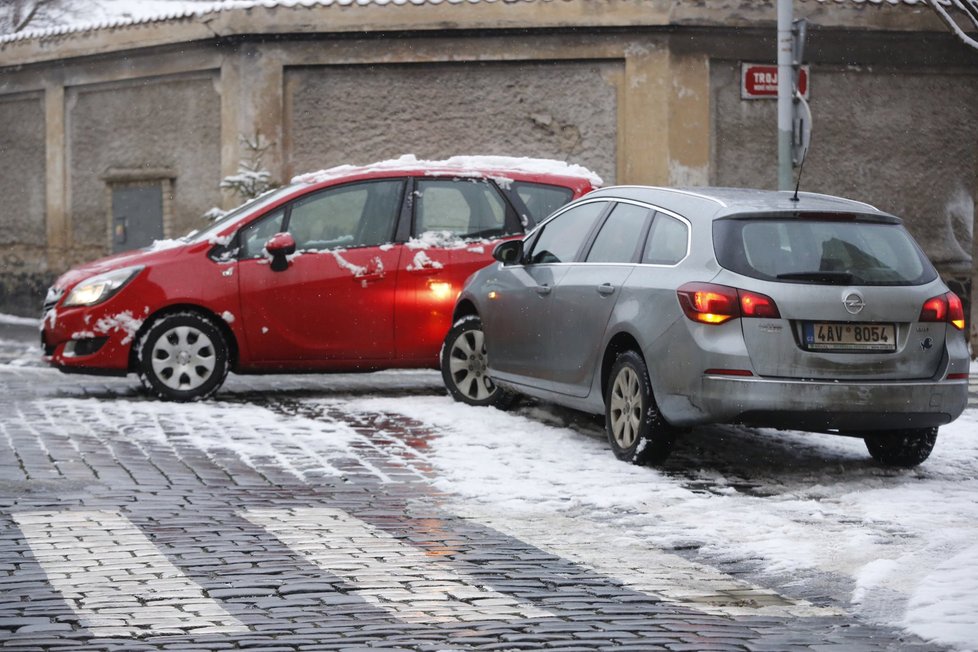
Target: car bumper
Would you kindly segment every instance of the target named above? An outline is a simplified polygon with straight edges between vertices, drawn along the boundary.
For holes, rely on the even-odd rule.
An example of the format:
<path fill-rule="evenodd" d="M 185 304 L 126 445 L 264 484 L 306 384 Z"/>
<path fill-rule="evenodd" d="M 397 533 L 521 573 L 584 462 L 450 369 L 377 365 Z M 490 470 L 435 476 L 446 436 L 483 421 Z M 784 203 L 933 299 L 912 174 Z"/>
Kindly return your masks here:
<path fill-rule="evenodd" d="M 65 372 L 113 375 L 123 375 L 128 372 L 131 349 L 135 335 L 143 320 L 133 315 L 131 311 L 109 312 L 81 308 L 65 310 L 60 309 L 46 315 L 42 323 L 41 342 L 45 362 Z"/>
<path fill-rule="evenodd" d="M 695 404 L 689 397 L 669 397 L 661 407 L 666 418 L 676 425 L 695 425 L 705 423 L 742 423 L 754 426 L 820 431 L 871 431 L 939 426 L 951 422 L 961 414 L 967 405 L 968 393 L 968 380 L 868 382 L 832 382 L 704 375 L 696 392 Z"/>

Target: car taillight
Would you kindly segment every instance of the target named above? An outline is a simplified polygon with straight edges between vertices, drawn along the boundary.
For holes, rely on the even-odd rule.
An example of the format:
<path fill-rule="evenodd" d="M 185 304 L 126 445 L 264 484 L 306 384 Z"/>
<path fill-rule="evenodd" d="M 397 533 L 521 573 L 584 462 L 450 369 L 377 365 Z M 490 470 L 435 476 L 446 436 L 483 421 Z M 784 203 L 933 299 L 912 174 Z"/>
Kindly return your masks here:
<path fill-rule="evenodd" d="M 964 330 L 965 324 L 963 306 L 960 298 L 952 291 L 945 294 L 933 297 L 925 301 L 918 320 L 922 322 L 944 322 L 949 323 L 959 330 Z"/>
<path fill-rule="evenodd" d="M 676 290 L 680 304 L 687 318 L 693 321 L 709 324 L 721 324 L 735 318 L 780 318 L 780 313 L 773 299 L 765 295 L 727 286 L 707 283 L 687 283 Z"/>
<path fill-rule="evenodd" d="M 741 309 L 744 317 L 767 318 L 780 318 L 780 313 L 774 301 L 768 296 L 743 290 L 738 290 Z"/>

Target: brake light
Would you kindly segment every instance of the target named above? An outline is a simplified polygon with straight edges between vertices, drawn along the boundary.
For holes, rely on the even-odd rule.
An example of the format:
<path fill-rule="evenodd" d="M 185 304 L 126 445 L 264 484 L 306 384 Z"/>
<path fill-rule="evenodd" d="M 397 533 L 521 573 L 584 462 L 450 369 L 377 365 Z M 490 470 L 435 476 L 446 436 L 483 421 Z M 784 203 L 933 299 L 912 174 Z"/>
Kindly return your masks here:
<path fill-rule="evenodd" d="M 678 288 L 677 293 L 681 307 L 688 318 L 693 321 L 709 324 L 720 324 L 741 316 L 739 301 L 736 288 L 704 283 L 688 283 Z"/>
<path fill-rule="evenodd" d="M 780 313 L 773 299 L 765 295 L 722 285 L 706 283 L 687 283 L 676 290 L 680 304 L 687 318 L 693 321 L 709 324 L 721 324 L 735 318 L 780 318 Z"/>
<path fill-rule="evenodd" d="M 944 294 L 933 297 L 925 301 L 918 320 L 922 322 L 944 322 L 949 323 L 959 330 L 964 330 L 965 326 L 963 307 L 961 300 L 954 292 L 948 292 Z"/>
<path fill-rule="evenodd" d="M 780 318 L 779 310 L 773 300 L 765 295 L 750 292 L 743 290 L 738 290 L 741 308 L 744 317 L 767 318 Z"/>
<path fill-rule="evenodd" d="M 948 322 L 959 330 L 964 330 L 965 326 L 965 320 L 963 306 L 961 299 L 953 292 L 948 292 L 947 295 L 949 305 L 948 316 Z"/>

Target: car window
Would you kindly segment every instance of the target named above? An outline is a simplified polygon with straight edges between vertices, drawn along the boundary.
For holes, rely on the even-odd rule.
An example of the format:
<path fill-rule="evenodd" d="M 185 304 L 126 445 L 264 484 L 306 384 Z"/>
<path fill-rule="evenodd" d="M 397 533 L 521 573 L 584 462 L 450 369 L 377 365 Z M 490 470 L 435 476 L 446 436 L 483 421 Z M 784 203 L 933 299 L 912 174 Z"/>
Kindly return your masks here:
<path fill-rule="evenodd" d="M 714 241 L 720 265 L 747 276 L 769 280 L 831 284 L 888 285 L 914 285 L 928 282 L 937 277 L 936 271 L 904 228 L 900 224 L 862 221 L 854 218 L 825 220 L 798 218 L 790 220 L 756 219 L 718 220 L 714 227 Z"/>
<path fill-rule="evenodd" d="M 282 231 L 285 210 L 281 208 L 268 215 L 242 228 L 240 232 L 240 257 L 248 258 L 261 255 L 265 242 L 273 235 Z"/>
<path fill-rule="evenodd" d="M 531 218 L 538 223 L 570 201 L 573 196 L 573 191 L 569 188 L 531 182 L 514 181 L 510 185 L 510 189 L 518 195 L 529 212 Z"/>
<path fill-rule="evenodd" d="M 494 187 L 484 180 L 466 179 L 422 179 L 417 182 L 415 205 L 415 236 L 428 232 L 447 232 L 462 238 L 491 238 L 517 232 L 515 215 Z"/>
<path fill-rule="evenodd" d="M 648 264 L 673 265 L 681 261 L 686 255 L 688 251 L 688 227 L 684 222 L 662 213 L 657 213 L 653 221 L 647 240 L 642 262 Z"/>
<path fill-rule="evenodd" d="M 605 221 L 597 235 L 585 261 L 590 262 L 625 263 L 633 261 L 641 241 L 641 236 L 651 209 L 632 204 L 618 203 Z"/>
<path fill-rule="evenodd" d="M 349 184 L 325 190 L 298 200 L 291 205 L 288 222 L 288 231 L 294 236 L 297 250 L 320 250 L 341 247 L 356 247 L 380 245 L 391 241 L 397 214 L 400 207 L 404 180 L 394 179 Z"/>
<path fill-rule="evenodd" d="M 543 225 L 532 246 L 527 260 L 532 264 L 571 262 L 575 260 L 577 254 L 598 218 L 607 206 L 607 202 L 597 201 L 583 204 L 570 208 Z"/>

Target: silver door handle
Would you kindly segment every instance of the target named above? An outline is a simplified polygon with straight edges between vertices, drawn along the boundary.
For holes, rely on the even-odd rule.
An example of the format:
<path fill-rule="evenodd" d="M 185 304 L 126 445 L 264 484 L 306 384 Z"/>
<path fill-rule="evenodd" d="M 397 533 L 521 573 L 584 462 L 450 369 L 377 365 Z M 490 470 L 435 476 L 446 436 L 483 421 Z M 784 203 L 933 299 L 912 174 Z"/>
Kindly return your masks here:
<path fill-rule="evenodd" d="M 598 293 L 604 296 L 610 295 L 614 292 L 616 288 L 612 285 L 607 283 L 601 285 L 596 288 Z"/>
<path fill-rule="evenodd" d="M 544 296 L 550 294 L 552 290 L 551 286 L 546 285 L 542 285 L 535 288 L 538 295 Z"/>

